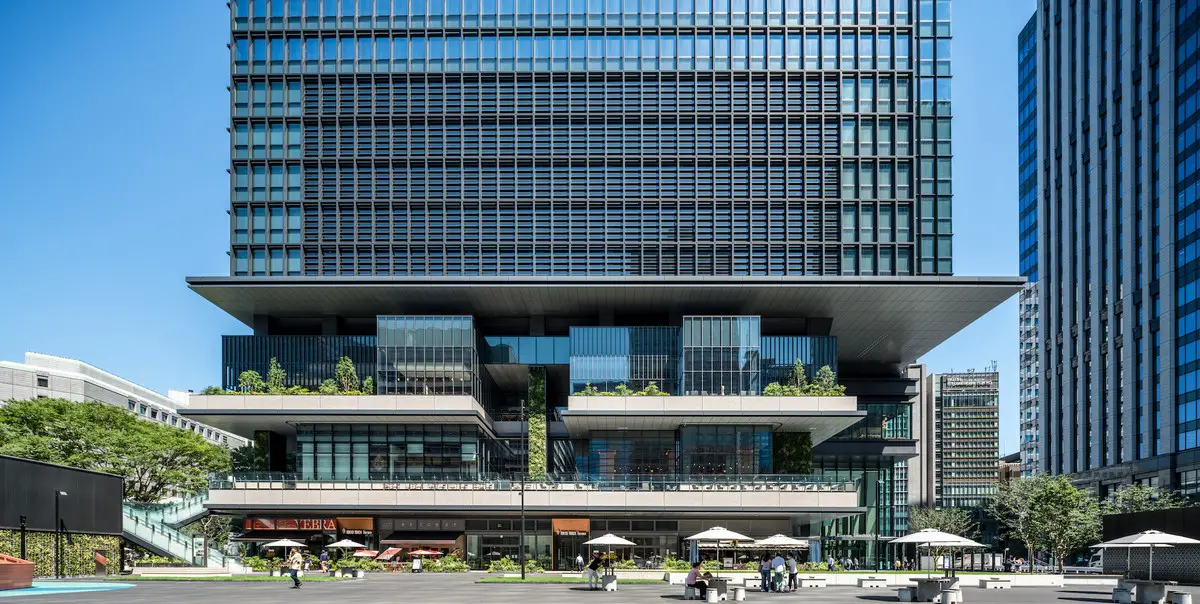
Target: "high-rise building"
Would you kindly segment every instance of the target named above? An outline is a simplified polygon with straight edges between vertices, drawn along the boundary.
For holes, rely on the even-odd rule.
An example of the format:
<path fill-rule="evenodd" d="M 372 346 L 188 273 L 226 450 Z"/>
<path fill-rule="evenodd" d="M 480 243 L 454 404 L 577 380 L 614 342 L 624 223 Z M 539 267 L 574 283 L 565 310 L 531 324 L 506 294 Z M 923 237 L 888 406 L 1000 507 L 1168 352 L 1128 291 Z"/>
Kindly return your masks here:
<path fill-rule="evenodd" d="M 873 560 L 891 555 L 882 538 L 905 530 L 907 505 L 931 502 L 919 457 L 923 428 L 912 412 L 926 382 L 917 358 L 1013 294 L 1023 279 L 951 276 L 950 0 L 809 1 L 579 0 L 322 1 L 234 0 L 232 6 L 231 276 L 188 279 L 193 289 L 254 330 L 223 338 L 223 386 L 276 358 L 292 384 L 336 390 L 330 379 L 371 376 L 374 396 L 194 396 L 191 414 L 256 438 L 271 471 L 285 473 L 296 490 L 242 476 L 213 485 L 208 506 L 262 528 L 278 515 L 305 514 L 319 533 L 348 515 L 368 517 L 375 527 L 362 536 L 372 546 L 458 547 L 480 564 L 490 552 L 517 552 L 515 476 L 531 471 L 542 494 L 528 497 L 528 550 L 556 565 L 573 560 L 588 532 L 631 534 L 644 558 L 681 553 L 688 532 L 717 522 L 748 533 L 811 535 L 831 554 Z M 815 398 L 788 385 L 797 360 L 811 381 L 835 372 L 847 395 Z M 528 447 L 520 419 L 534 413 Z"/>
<path fill-rule="evenodd" d="M 1038 467 L 1039 433 L 1039 388 L 1040 374 L 1038 362 L 1039 349 L 1038 326 L 1039 320 L 1037 282 L 1038 275 L 1037 254 L 1038 237 L 1037 204 L 1038 195 L 1037 186 L 1037 16 L 1035 12 L 1018 36 L 1018 136 L 1019 154 L 1018 171 L 1019 193 L 1019 249 L 1021 274 L 1029 280 L 1019 293 L 1019 450 L 1022 474 L 1028 476 L 1036 472 Z"/>
<path fill-rule="evenodd" d="M 938 507 L 983 508 L 994 498 L 998 479 L 999 439 L 999 374 L 994 370 L 977 372 L 930 374 L 927 392 L 931 395 L 932 405 L 929 440 L 932 444 L 935 501 Z"/>
<path fill-rule="evenodd" d="M 1195 40 L 1200 23 L 1196 2 L 1111 0 L 1041 0 L 1037 15 L 1037 98 L 1040 337 L 1040 469 L 1070 475 L 1102 496 L 1134 480 L 1178 487 L 1181 475 L 1197 467 L 1200 385 L 1197 375 L 1198 326 L 1197 215 L 1195 137 L 1198 50 Z"/>

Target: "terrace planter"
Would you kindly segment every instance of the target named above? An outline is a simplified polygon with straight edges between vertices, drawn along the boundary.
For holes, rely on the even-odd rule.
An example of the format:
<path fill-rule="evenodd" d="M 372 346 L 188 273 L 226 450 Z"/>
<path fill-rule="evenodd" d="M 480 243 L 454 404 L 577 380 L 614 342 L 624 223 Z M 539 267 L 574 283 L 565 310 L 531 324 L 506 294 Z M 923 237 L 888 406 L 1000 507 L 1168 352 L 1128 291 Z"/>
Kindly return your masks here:
<path fill-rule="evenodd" d="M 6 590 L 28 588 L 32 586 L 35 564 L 25 560 L 11 556 L 0 554 L 0 590 Z"/>

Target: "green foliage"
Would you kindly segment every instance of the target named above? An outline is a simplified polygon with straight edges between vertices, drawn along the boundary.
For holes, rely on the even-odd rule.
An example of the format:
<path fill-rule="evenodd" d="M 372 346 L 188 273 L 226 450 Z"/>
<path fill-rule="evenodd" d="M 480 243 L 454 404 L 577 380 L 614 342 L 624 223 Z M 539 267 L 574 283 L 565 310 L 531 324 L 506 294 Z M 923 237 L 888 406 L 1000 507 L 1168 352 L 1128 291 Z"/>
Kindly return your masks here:
<path fill-rule="evenodd" d="M 638 568 L 636 560 L 632 559 L 624 559 L 618 560 L 612 566 L 617 569 L 628 570 L 634 570 Z"/>
<path fill-rule="evenodd" d="M 362 393 L 365 395 L 374 395 L 376 387 L 375 386 L 375 381 L 373 376 L 368 376 L 363 380 L 362 389 Z"/>
<path fill-rule="evenodd" d="M 776 474 L 795 474 L 804 475 L 811 474 L 813 470 L 812 457 L 812 443 L 811 434 L 806 432 L 779 432 L 774 435 L 773 452 L 773 464 Z"/>
<path fill-rule="evenodd" d="M 534 367 L 530 369 L 528 385 L 528 395 L 526 403 L 526 411 L 530 416 L 546 414 L 546 367 Z"/>
<path fill-rule="evenodd" d="M 422 572 L 445 573 L 457 573 L 469 571 L 469 566 L 459 557 L 455 555 L 446 555 L 431 559 L 426 559 L 422 564 Z"/>
<path fill-rule="evenodd" d="M 524 564 L 526 574 L 537 573 L 541 573 L 545 571 L 539 560 L 535 558 L 531 558 L 526 560 Z"/>
<path fill-rule="evenodd" d="M 787 385 L 776 382 L 769 383 L 763 390 L 763 396 L 844 396 L 846 387 L 837 383 L 836 373 L 827 365 L 821 367 L 811 382 L 807 381 L 803 364 L 797 360 L 789 377 Z"/>
<path fill-rule="evenodd" d="M 1064 559 L 1073 551 L 1096 542 L 1100 534 L 1100 512 L 1098 502 L 1086 492 L 1075 487 L 1066 476 L 1039 477 L 1030 497 L 1030 520 L 1034 546 L 1050 552 L 1058 562 L 1061 572 Z"/>
<path fill-rule="evenodd" d="M 334 395 L 338 394 L 338 383 L 332 379 L 325 379 L 318 388 L 318 393 L 324 395 Z"/>
<path fill-rule="evenodd" d="M 266 385 L 262 377 L 257 371 L 251 370 L 246 370 L 239 375 L 238 384 L 240 391 L 244 393 L 260 393 L 264 392 Z"/>
<path fill-rule="evenodd" d="M 232 526 L 232 517 L 209 514 L 184 526 L 180 530 L 183 534 L 191 536 L 201 536 L 206 538 L 208 547 L 218 550 L 224 551 L 228 543 Z"/>
<path fill-rule="evenodd" d="M 650 381 L 646 387 L 639 391 L 633 391 L 624 384 L 618 384 L 613 391 L 600 391 L 590 384 L 586 384 L 584 389 L 573 394 L 572 396 L 670 396 L 670 394 L 661 390 L 654 381 Z"/>
<path fill-rule="evenodd" d="M 265 571 L 269 568 L 267 559 L 257 556 L 246 556 L 241 559 L 241 564 L 253 571 Z"/>
<path fill-rule="evenodd" d="M 670 571 L 685 571 L 690 570 L 690 563 L 686 560 L 677 558 L 673 556 L 668 556 L 663 563 L 663 569 Z"/>
<path fill-rule="evenodd" d="M 288 395 L 302 395 L 315 394 L 314 392 L 303 386 L 297 385 L 292 385 L 294 386 L 289 386 L 284 389 L 283 394 Z"/>
<path fill-rule="evenodd" d="M 266 382 L 266 391 L 270 394 L 283 394 L 285 390 L 285 386 L 286 374 L 276 358 L 272 357 L 269 362 L 269 367 Z"/>
<path fill-rule="evenodd" d="M 185 566 L 190 564 L 179 559 L 171 557 L 165 557 L 153 555 L 139 558 L 134 561 L 135 566 L 145 567 L 158 566 Z"/>
<path fill-rule="evenodd" d="M 111 574 L 119 573 L 122 553 L 120 537 L 69 533 L 62 537 L 62 564 L 64 572 L 69 576 L 95 576 L 95 567 L 94 553 L 101 552 L 109 561 L 107 570 Z M 55 559 L 55 534 L 51 532 L 26 531 L 26 556 L 28 560 L 35 563 L 35 575 L 41 577 L 53 576 Z M 15 556 L 20 556 L 20 530 L 0 530 L 0 553 Z"/>
<path fill-rule="evenodd" d="M 332 569 L 337 570 L 361 570 L 365 572 L 376 572 L 385 570 L 384 564 L 372 558 L 366 558 L 346 557 L 332 564 Z"/>
<path fill-rule="evenodd" d="M 359 386 L 359 382 L 353 362 L 349 357 L 343 356 L 338 359 L 335 369 L 335 377 L 337 382 L 338 388 L 341 393 L 349 393 L 358 391 Z"/>
<path fill-rule="evenodd" d="M 530 479 L 539 480 L 545 479 L 547 475 L 547 422 L 543 415 L 528 416 L 528 471 Z"/>
<path fill-rule="evenodd" d="M 1024 544 L 1031 557 L 1035 550 L 1034 544 L 1037 540 L 1036 527 L 1034 523 L 1035 515 L 1032 509 L 1034 494 L 1042 488 L 1041 483 L 1045 481 L 1046 475 L 1040 474 L 1030 477 L 1023 477 L 1007 481 L 1002 481 L 998 484 L 997 493 L 990 507 L 990 514 L 1000 523 L 1006 537 L 1016 540 Z"/>
<path fill-rule="evenodd" d="M 973 539 L 979 533 L 979 527 L 970 510 L 966 508 L 948 508 L 926 507 L 911 507 L 909 511 L 910 516 L 909 525 L 912 532 L 931 528 L 940 531 Z"/>
<path fill-rule="evenodd" d="M 487 568 L 487 572 L 492 573 L 518 572 L 520 567 L 517 563 L 505 556 L 491 562 Z"/>
<path fill-rule="evenodd" d="M 708 571 L 715 571 L 720 570 L 721 565 L 719 560 L 706 560 L 701 563 L 701 570 Z M 690 570 L 690 564 L 689 567 Z"/>
<path fill-rule="evenodd" d="M 1196 504 L 1178 492 L 1141 484 L 1131 484 L 1120 488 L 1107 499 L 1101 503 L 1101 513 L 1104 515 L 1190 507 Z"/>
<path fill-rule="evenodd" d="M 204 388 L 201 392 L 202 395 L 223 395 L 228 393 L 224 389 L 217 386 L 211 386 L 211 385 Z"/>
<path fill-rule="evenodd" d="M 142 419 L 122 408 L 98 402 L 80 402 L 45 398 L 27 401 L 12 401 L 0 409 L 1 454 L 124 476 L 125 498 L 137 502 L 156 502 L 171 494 L 200 492 L 207 488 L 207 476 L 212 473 L 228 473 L 231 463 L 228 451 L 207 441 L 198 434 Z"/>

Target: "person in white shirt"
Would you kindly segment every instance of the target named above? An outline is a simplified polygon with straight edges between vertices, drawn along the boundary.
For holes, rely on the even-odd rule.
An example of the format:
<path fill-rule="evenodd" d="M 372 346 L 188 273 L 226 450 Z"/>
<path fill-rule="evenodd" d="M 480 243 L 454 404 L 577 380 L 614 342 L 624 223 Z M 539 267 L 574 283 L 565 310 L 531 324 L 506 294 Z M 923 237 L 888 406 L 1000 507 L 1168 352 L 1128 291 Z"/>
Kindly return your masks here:
<path fill-rule="evenodd" d="M 772 568 L 774 572 L 773 582 L 775 591 L 778 592 L 782 591 L 784 587 L 785 569 L 785 559 L 777 553 L 771 563 Z"/>
<path fill-rule="evenodd" d="M 789 591 L 794 591 L 797 587 L 797 581 L 798 567 L 796 559 L 790 552 L 786 560 L 788 575 L 788 587 Z"/>
<path fill-rule="evenodd" d="M 584 566 L 584 560 L 582 554 L 578 554 L 575 561 L 577 568 L 577 570 L 582 571 Z"/>

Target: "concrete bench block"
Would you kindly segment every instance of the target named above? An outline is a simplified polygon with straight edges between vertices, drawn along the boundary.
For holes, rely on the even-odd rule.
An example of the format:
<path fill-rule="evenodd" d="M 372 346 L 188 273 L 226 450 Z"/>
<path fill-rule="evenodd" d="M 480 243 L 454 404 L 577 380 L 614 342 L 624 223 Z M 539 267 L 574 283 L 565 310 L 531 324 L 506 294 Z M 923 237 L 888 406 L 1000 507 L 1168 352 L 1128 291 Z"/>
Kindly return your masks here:
<path fill-rule="evenodd" d="M 875 577 L 864 577 L 857 580 L 859 588 L 887 588 L 887 581 L 885 578 Z"/>

